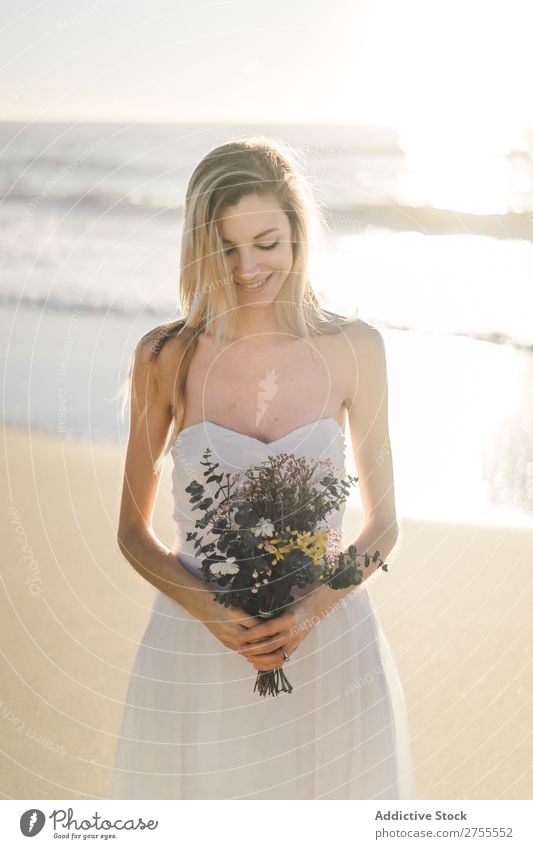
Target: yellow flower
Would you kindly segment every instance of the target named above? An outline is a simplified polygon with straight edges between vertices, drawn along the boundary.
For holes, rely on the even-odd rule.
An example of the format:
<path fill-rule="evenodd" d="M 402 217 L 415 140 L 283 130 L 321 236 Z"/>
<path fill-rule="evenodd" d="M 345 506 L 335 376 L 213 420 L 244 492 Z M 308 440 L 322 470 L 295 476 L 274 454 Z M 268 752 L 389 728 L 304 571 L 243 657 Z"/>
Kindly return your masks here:
<path fill-rule="evenodd" d="M 323 556 L 327 549 L 328 535 L 327 530 L 321 529 L 316 531 L 304 532 L 298 535 L 296 546 L 311 558 L 315 566 L 319 564 Z"/>
<path fill-rule="evenodd" d="M 327 531 L 321 529 L 316 531 L 300 532 L 295 530 L 290 532 L 295 538 L 284 545 L 280 546 L 281 539 L 272 539 L 268 548 L 269 552 L 275 556 L 278 561 L 283 559 L 286 554 L 293 550 L 299 550 L 311 558 L 315 566 L 320 564 L 323 556 L 327 549 L 328 535 Z"/>

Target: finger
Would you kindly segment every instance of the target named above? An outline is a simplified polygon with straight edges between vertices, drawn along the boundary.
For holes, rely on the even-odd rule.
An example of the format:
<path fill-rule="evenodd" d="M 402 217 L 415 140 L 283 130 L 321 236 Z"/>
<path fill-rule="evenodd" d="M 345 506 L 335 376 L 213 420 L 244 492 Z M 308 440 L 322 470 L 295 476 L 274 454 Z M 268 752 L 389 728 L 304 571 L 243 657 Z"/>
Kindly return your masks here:
<path fill-rule="evenodd" d="M 250 629 L 257 626 L 261 622 L 258 618 L 251 616 L 243 612 L 240 612 L 237 610 L 231 612 L 230 616 L 235 623 L 240 625 L 246 629 Z"/>
<path fill-rule="evenodd" d="M 285 615 L 274 619 L 251 628 L 241 634 L 241 642 L 248 643 L 267 638 L 286 631 L 292 626 L 292 618 L 290 621 Z"/>
<path fill-rule="evenodd" d="M 276 649 L 278 650 L 286 644 L 290 638 L 290 633 L 286 631 L 274 637 L 252 644 L 248 643 L 240 647 L 240 651 L 247 656 L 253 656 L 273 653 Z"/>
<path fill-rule="evenodd" d="M 242 656 L 244 660 L 245 660 L 257 669 L 256 664 L 262 661 L 264 657 L 277 657 L 280 662 L 283 660 L 282 656 L 280 652 L 271 652 L 267 655 L 255 654 L 248 653 L 248 651 L 244 651 L 239 648 L 234 649 L 236 653 Z"/>

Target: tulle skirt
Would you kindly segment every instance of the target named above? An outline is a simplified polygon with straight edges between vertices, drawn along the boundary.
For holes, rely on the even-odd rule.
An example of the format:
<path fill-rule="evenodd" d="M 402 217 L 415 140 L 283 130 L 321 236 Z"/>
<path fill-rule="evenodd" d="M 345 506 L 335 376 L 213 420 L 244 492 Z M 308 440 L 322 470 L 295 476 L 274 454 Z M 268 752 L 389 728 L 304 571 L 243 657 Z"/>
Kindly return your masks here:
<path fill-rule="evenodd" d="M 262 697 L 254 689 L 256 669 L 240 655 L 222 645 L 203 624 L 165 594 L 158 592 L 131 671 L 117 745 L 109 799 L 415 799 L 415 791 L 409 733 L 403 692 L 393 656 L 366 589 L 360 586 L 339 602 L 334 610 L 314 626 L 283 668 L 294 689 L 291 693 Z"/>

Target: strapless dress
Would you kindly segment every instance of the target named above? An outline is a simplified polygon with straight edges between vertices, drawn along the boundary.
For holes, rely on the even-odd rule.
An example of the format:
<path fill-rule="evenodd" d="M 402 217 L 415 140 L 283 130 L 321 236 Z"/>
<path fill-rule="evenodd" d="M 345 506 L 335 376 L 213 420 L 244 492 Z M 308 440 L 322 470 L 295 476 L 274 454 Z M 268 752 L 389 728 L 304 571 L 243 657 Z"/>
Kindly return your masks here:
<path fill-rule="evenodd" d="M 365 585 L 355 588 L 311 630 L 284 667 L 294 691 L 264 698 L 253 691 L 257 672 L 247 660 L 218 641 L 204 625 L 170 597 L 158 591 L 131 670 L 115 754 L 109 799 L 416 799 L 408 722 L 402 686 L 392 653 Z M 192 542 L 185 539 L 200 514 L 192 510 L 186 488 L 193 479 L 205 483 L 202 455 L 207 446 L 222 472 L 236 473 L 279 452 L 334 461 L 338 477 L 345 477 L 346 436 L 334 417 L 309 422 L 268 443 L 206 420 L 182 429 L 172 449 L 172 490 L 177 534 L 172 547 L 183 567 L 198 578 L 201 573 Z M 342 529 L 344 508 L 328 515 L 328 525 Z"/>

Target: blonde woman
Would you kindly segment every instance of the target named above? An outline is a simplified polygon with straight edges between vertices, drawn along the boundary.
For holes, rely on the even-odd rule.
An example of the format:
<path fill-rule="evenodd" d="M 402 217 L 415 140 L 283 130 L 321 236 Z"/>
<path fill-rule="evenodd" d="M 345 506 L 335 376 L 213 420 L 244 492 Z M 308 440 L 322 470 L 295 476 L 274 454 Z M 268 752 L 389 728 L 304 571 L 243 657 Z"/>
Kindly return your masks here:
<path fill-rule="evenodd" d="M 376 566 L 368 566 L 362 586 L 337 591 L 317 585 L 297 591 L 291 608 L 268 623 L 219 604 L 203 584 L 192 541 L 185 540 L 199 514 L 192 512 L 186 487 L 194 479 L 205 482 L 200 459 L 207 446 L 223 472 L 235 472 L 280 451 L 334 460 L 339 476 L 345 476 L 345 425 L 349 424 L 364 510 L 364 524 L 353 544 L 386 560 L 398 537 L 391 454 L 381 449 L 389 445 L 386 364 L 383 340 L 377 329 L 358 319 L 345 319 L 322 310 L 308 276 L 309 246 L 320 228 L 321 216 L 294 152 L 281 143 L 261 137 L 225 143 L 209 152 L 195 168 L 187 188 L 181 247 L 180 288 L 182 319 L 153 329 L 137 343 L 128 377 L 131 416 L 118 535 L 119 548 L 138 573 L 157 589 L 155 602 L 132 669 L 117 746 L 110 798 L 186 799 L 390 799 L 414 797 L 409 738 L 401 682 L 365 585 Z M 164 456 L 170 452 L 173 463 L 173 515 L 177 525 L 175 542 L 170 550 L 154 534 L 151 521 Z M 287 663 L 294 691 L 271 698 L 252 692 L 257 670 L 271 670 Z M 342 527 L 343 511 L 331 515 L 331 527 Z"/>

